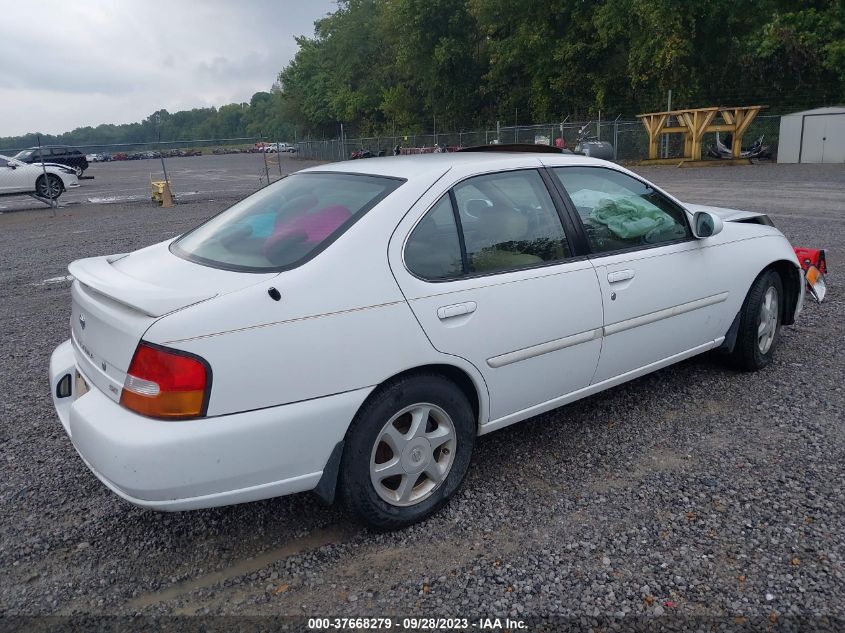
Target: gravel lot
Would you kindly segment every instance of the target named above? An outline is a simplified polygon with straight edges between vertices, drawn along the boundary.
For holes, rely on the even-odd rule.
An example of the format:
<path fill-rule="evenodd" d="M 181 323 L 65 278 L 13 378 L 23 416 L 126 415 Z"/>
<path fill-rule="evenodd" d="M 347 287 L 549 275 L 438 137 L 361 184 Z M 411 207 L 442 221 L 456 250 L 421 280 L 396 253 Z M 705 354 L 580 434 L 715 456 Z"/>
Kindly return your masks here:
<path fill-rule="evenodd" d="M 165 159 L 172 190 L 181 201 L 204 200 L 247 196 L 265 184 L 268 176 L 273 182 L 283 174 L 316 164 L 316 161 L 295 160 L 287 154 L 281 154 L 281 161 L 273 154 L 267 155 L 267 167 L 262 153 L 220 155 L 207 154 L 196 157 L 178 157 Z M 151 193 L 150 179 L 163 180 L 161 161 L 156 159 L 91 163 L 80 182 L 80 187 L 64 192 L 58 201 L 61 206 L 84 204 L 104 204 L 148 201 Z M 25 196 L 0 197 L 0 212 L 46 208 L 44 204 Z"/>
<path fill-rule="evenodd" d="M 0 385 L 0 457 L 2 464 L 0 530 L 0 614 L 196 614 L 577 616 L 585 619 L 645 614 L 687 627 L 696 618 L 743 617 L 781 624 L 795 616 L 845 616 L 845 434 L 843 430 L 845 310 L 841 292 L 845 249 L 845 167 L 761 165 L 751 167 L 700 169 L 650 168 L 639 171 L 689 202 L 766 210 L 794 244 L 829 248 L 829 299 L 821 306 L 809 303 L 797 325 L 784 328 L 775 365 L 757 374 L 737 374 L 712 356 L 699 357 L 522 424 L 480 438 L 466 484 L 447 509 L 425 523 L 400 532 L 380 535 L 361 529 L 308 494 L 207 511 L 165 515 L 133 508 L 105 489 L 82 464 L 53 413 L 46 382 L 49 354 L 68 334 L 69 284 L 43 281 L 64 275 L 67 262 L 83 256 L 122 252 L 173 236 L 232 202 L 189 202 L 169 211 L 142 204 L 82 205 L 59 209 L 0 214 Z"/>

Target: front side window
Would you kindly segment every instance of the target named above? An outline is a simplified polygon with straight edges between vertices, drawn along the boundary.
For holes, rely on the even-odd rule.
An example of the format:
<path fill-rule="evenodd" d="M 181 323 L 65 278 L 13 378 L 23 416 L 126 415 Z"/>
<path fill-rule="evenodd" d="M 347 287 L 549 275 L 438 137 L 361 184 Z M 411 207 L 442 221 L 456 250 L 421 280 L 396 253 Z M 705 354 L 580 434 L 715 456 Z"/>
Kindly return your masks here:
<path fill-rule="evenodd" d="M 591 250 L 597 253 L 668 243 L 691 238 L 691 233 L 686 219 L 684 210 L 646 184 L 626 174 L 610 169 L 594 167 L 560 167 L 553 170 L 569 195 L 582 220 Z"/>
<path fill-rule="evenodd" d="M 331 243 L 364 214 L 398 187 L 404 181 L 386 177 L 332 173 L 303 173 L 290 176 L 257 192 L 176 240 L 170 250 L 177 255 L 204 265 L 233 270 L 265 272 L 291 268 L 308 259 Z"/>
<path fill-rule="evenodd" d="M 562 224 L 541 176 L 534 169 L 477 176 L 455 186 L 454 193 L 464 237 L 469 272 L 484 273 L 511 270 L 565 259 L 570 255 Z"/>

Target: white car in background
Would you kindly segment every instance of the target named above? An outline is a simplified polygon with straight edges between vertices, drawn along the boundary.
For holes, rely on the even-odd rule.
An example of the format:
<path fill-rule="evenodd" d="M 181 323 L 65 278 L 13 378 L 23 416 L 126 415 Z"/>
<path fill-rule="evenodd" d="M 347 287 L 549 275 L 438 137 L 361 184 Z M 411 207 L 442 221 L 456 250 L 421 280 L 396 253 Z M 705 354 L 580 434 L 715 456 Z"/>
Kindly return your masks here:
<path fill-rule="evenodd" d="M 526 419 L 706 351 L 720 349 L 747 371 L 770 364 L 782 324 L 792 323 L 803 306 L 804 280 L 791 244 L 763 214 L 685 204 L 622 167 L 596 159 L 555 154 L 445 153 L 336 163 L 304 170 L 266 187 L 182 236 L 131 253 L 81 259 L 72 263 L 71 339 L 56 348 L 50 363 L 50 383 L 57 415 L 85 463 L 108 488 L 134 504 L 160 510 L 184 510 L 231 504 L 312 490 L 331 503 L 336 495 L 367 524 L 390 529 L 417 521 L 440 508 L 460 485 L 468 469 L 475 437 Z"/>
<path fill-rule="evenodd" d="M 264 146 L 264 151 L 267 153 L 296 153 L 296 147 L 290 144 L 286 143 L 272 143 Z"/>
<path fill-rule="evenodd" d="M 48 163 L 42 168 L 42 164 L 28 164 L 0 154 L 0 195 L 15 195 L 26 194 L 35 195 L 39 197 L 57 199 L 67 189 L 79 187 L 78 179 L 73 169 L 62 165 Z"/>

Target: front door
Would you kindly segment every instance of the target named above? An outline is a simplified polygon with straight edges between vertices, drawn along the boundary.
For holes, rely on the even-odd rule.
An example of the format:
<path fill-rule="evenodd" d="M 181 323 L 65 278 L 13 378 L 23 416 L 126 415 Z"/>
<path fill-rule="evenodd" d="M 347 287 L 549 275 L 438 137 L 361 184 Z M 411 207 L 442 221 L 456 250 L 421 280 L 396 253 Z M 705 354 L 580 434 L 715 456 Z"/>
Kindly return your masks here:
<path fill-rule="evenodd" d="M 16 169 L 14 169 L 6 159 L 0 157 L 0 193 L 11 193 L 17 191 L 25 191 L 27 187 L 28 175 L 24 175 Z"/>
<path fill-rule="evenodd" d="M 722 303 L 728 298 L 729 279 L 717 272 L 729 270 L 714 263 L 720 249 L 710 248 L 707 240 L 696 240 L 692 235 L 686 213 L 680 206 L 642 181 L 617 170 L 601 167 L 558 167 L 553 171 L 565 189 L 581 220 L 601 287 L 604 309 L 604 338 L 599 365 L 592 383 L 597 383 L 710 344 L 727 330 Z"/>
<path fill-rule="evenodd" d="M 524 169 L 476 176 L 457 183 L 446 193 L 442 188 L 423 199 L 399 227 L 392 243 L 391 265 L 408 302 L 436 350 L 460 357 L 474 364 L 485 378 L 490 396 L 490 420 L 498 420 L 590 385 L 599 358 L 602 321 L 601 293 L 592 264 L 586 257 L 573 258 L 559 213 L 538 170 Z"/>

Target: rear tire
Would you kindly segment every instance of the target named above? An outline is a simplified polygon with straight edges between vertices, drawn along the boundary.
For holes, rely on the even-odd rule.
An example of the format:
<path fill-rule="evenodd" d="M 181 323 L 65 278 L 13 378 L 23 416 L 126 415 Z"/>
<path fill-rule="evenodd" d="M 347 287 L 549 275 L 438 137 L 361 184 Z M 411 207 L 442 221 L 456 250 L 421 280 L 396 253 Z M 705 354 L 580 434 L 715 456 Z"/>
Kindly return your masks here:
<path fill-rule="evenodd" d="M 381 530 L 396 529 L 422 520 L 442 508 L 461 485 L 468 469 L 476 435 L 476 423 L 472 408 L 465 395 L 454 383 L 437 374 L 422 374 L 399 379 L 380 388 L 363 404 L 348 430 L 340 470 L 340 491 L 345 507 L 368 526 Z"/>
<path fill-rule="evenodd" d="M 782 281 L 778 273 L 772 270 L 766 270 L 753 283 L 740 312 L 740 320 L 736 343 L 732 357 L 733 363 L 740 369 L 747 371 L 757 371 L 769 365 L 772 361 L 779 338 L 784 298 Z"/>

